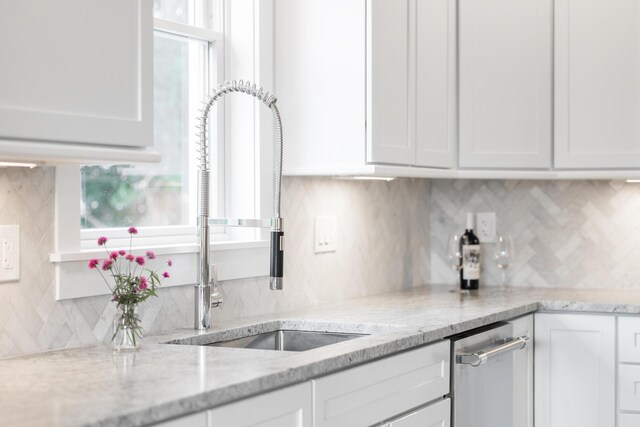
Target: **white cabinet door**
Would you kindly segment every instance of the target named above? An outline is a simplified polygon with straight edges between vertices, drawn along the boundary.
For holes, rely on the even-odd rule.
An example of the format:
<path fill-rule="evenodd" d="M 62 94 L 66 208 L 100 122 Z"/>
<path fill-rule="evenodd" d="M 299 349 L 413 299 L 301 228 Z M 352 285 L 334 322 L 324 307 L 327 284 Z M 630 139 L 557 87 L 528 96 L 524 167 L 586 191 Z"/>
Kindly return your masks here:
<path fill-rule="evenodd" d="M 275 85 L 274 92 L 278 97 L 278 103 L 285 125 L 285 174 L 334 174 L 343 170 L 365 165 L 365 88 L 365 63 L 366 3 L 362 0 L 274 0 L 275 18 L 274 32 L 275 36 Z"/>
<path fill-rule="evenodd" d="M 312 409 L 313 402 L 311 381 L 294 386 L 266 394 L 247 399 L 218 408 L 209 411 L 209 427 L 313 427 Z"/>
<path fill-rule="evenodd" d="M 415 99 L 416 165 L 429 167 L 450 168 L 455 167 L 456 139 L 456 83 L 456 60 L 457 56 L 456 35 L 456 0 L 416 0 L 415 17 L 412 21 L 416 23 L 415 35 L 416 51 Z"/>
<path fill-rule="evenodd" d="M 552 115 L 552 0 L 460 0 L 459 5 L 459 100 L 459 165 L 464 168 L 546 169 L 551 167 Z"/>
<path fill-rule="evenodd" d="M 640 168 L 640 72 L 640 3 L 636 0 L 555 0 L 555 166 L 559 168 Z"/>
<path fill-rule="evenodd" d="M 616 415 L 615 400 L 616 391 L 615 382 L 615 317 L 609 316 L 561 314 L 535 314 L 535 427 L 579 426 L 584 427 L 614 427 Z"/>
<path fill-rule="evenodd" d="M 415 137 L 409 133 L 409 33 L 410 0 L 367 0 L 367 100 L 367 162 L 406 165 L 414 164 L 415 159 Z"/>
<path fill-rule="evenodd" d="M 153 77 L 152 0 L 58 0 L 54 1 L 34 0 L 0 1 L 0 107 L 0 140 L 21 141 L 52 141 L 137 147 L 153 145 L 152 117 Z"/>
<path fill-rule="evenodd" d="M 530 345 L 524 350 L 518 351 L 513 353 L 514 361 L 514 376 L 513 383 L 514 397 L 517 396 L 514 400 L 516 406 L 513 411 L 513 421 L 512 425 L 515 427 L 533 427 L 534 411 L 534 380 L 533 376 L 534 368 L 534 352 L 535 348 L 534 335 L 534 315 L 529 315 L 514 320 L 510 322 L 513 326 L 513 337 L 521 337 L 525 336 L 530 338 Z"/>
<path fill-rule="evenodd" d="M 373 425 L 384 421 L 446 395 L 449 391 L 450 342 L 447 340 L 410 351 L 314 380 L 315 418 L 315 427 L 348 427 Z"/>
<path fill-rule="evenodd" d="M 447 399 L 442 401 L 417 410 L 395 420 L 391 421 L 388 425 L 390 427 L 450 427 L 451 408 L 450 399 Z"/>
<path fill-rule="evenodd" d="M 640 426 L 640 414 L 620 414 L 618 427 L 636 427 Z"/>

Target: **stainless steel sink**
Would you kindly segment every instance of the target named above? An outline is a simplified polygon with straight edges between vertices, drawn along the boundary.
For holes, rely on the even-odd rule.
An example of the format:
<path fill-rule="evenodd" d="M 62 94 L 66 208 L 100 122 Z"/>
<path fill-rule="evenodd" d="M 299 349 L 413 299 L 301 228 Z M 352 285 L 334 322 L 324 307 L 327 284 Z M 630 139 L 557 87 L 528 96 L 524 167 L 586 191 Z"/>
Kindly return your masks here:
<path fill-rule="evenodd" d="M 368 334 L 326 332 L 295 330 L 274 330 L 276 331 L 266 332 L 255 335 L 229 340 L 203 344 L 208 346 L 270 350 L 287 351 L 305 351 L 365 336 Z"/>

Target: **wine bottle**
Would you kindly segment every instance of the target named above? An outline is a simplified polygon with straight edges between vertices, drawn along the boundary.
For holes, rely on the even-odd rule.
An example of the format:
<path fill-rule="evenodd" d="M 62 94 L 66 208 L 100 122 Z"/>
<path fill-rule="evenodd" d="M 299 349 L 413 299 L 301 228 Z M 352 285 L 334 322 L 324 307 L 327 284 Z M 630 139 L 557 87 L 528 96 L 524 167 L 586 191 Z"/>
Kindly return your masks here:
<path fill-rule="evenodd" d="M 465 232 L 460 240 L 462 258 L 461 263 L 462 267 L 460 271 L 460 288 L 463 290 L 475 290 L 479 288 L 480 270 L 480 241 L 473 232 L 475 219 L 473 213 L 467 213 L 467 223 Z"/>

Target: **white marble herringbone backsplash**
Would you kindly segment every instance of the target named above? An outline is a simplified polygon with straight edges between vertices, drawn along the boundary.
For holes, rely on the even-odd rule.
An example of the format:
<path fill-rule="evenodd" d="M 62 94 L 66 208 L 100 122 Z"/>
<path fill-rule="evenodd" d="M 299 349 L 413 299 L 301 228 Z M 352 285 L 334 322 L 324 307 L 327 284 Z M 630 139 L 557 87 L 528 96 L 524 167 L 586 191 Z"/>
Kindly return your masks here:
<path fill-rule="evenodd" d="M 269 292 L 266 278 L 224 282 L 221 287 L 226 303 L 215 314 L 217 321 L 303 307 L 422 284 L 429 279 L 429 219 L 428 180 L 400 180 L 389 183 L 344 181 L 331 179 L 285 178 L 283 191 L 283 215 L 287 218 L 286 287 L 283 292 Z M 54 268 L 47 258 L 53 250 L 54 222 L 54 168 L 37 168 L 32 170 L 24 169 L 0 169 L 0 224 L 19 224 L 21 228 L 21 280 L 16 283 L 0 284 L 0 357 L 109 341 L 115 307 L 106 296 L 55 302 Z M 191 326 L 193 321 L 192 286 L 161 289 L 158 298 L 152 298 L 141 306 L 141 315 L 145 331 L 155 332 Z M 313 255 L 313 223 L 315 215 L 337 215 L 339 227 L 338 253 Z"/>
<path fill-rule="evenodd" d="M 445 255 L 447 234 L 455 230 L 463 231 L 467 212 L 497 212 L 497 228 L 515 239 L 516 261 L 509 268 L 509 285 L 518 286 L 596 288 L 640 288 L 640 185 L 618 181 L 500 181 L 436 180 L 431 182 L 431 283 L 453 283 L 456 275 L 446 264 Z M 492 245 L 483 245 L 483 285 L 497 285 L 501 274 L 489 258 Z"/>
<path fill-rule="evenodd" d="M 284 182 L 283 213 L 287 219 L 286 286 L 283 292 L 269 292 L 266 278 L 224 282 L 221 287 L 226 303 L 214 314 L 219 321 L 339 301 L 349 298 L 431 283 L 452 283 L 457 279 L 444 260 L 446 236 L 453 230 L 462 230 L 466 212 L 496 211 L 498 227 L 516 238 L 517 260 L 511 268 L 510 283 L 518 286 L 616 288 L 640 287 L 640 186 L 621 182 L 565 181 L 500 181 L 398 180 L 391 182 L 360 182 L 319 178 L 286 178 Z M 54 223 L 53 188 L 55 170 L 51 168 L 0 169 L 0 224 L 19 224 L 21 228 L 21 280 L 17 283 L 0 284 L 0 357 L 108 341 L 115 308 L 105 296 L 58 302 L 54 298 L 54 269 L 48 258 L 53 249 Z M 160 290 L 160 296 L 145 303 L 141 311 L 145 330 L 153 332 L 192 326 L 192 287 L 186 286 Z M 313 254 L 313 223 L 315 216 L 337 215 L 339 231 L 338 253 Z M 486 286 L 496 284 L 500 278 L 497 269 L 485 255 L 483 281 Z"/>

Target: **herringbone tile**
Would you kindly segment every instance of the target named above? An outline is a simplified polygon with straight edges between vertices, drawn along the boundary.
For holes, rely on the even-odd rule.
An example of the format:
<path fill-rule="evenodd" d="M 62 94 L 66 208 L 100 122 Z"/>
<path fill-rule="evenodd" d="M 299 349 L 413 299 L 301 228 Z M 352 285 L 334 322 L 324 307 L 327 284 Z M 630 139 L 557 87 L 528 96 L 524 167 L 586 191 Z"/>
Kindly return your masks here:
<path fill-rule="evenodd" d="M 569 287 L 604 288 L 611 287 L 640 287 L 640 267 L 636 261 L 640 254 L 640 186 L 616 181 L 453 181 L 432 181 L 431 218 L 432 239 L 431 244 L 431 281 L 435 283 L 453 283 L 456 279 L 455 273 L 447 266 L 444 255 L 448 233 L 463 231 L 466 212 L 496 212 L 499 230 L 514 237 L 517 257 L 509 270 L 510 284 L 518 286 Z M 483 260 L 483 283 L 488 286 L 499 284 L 500 272 L 490 259 L 491 245 L 486 244 Z"/>

